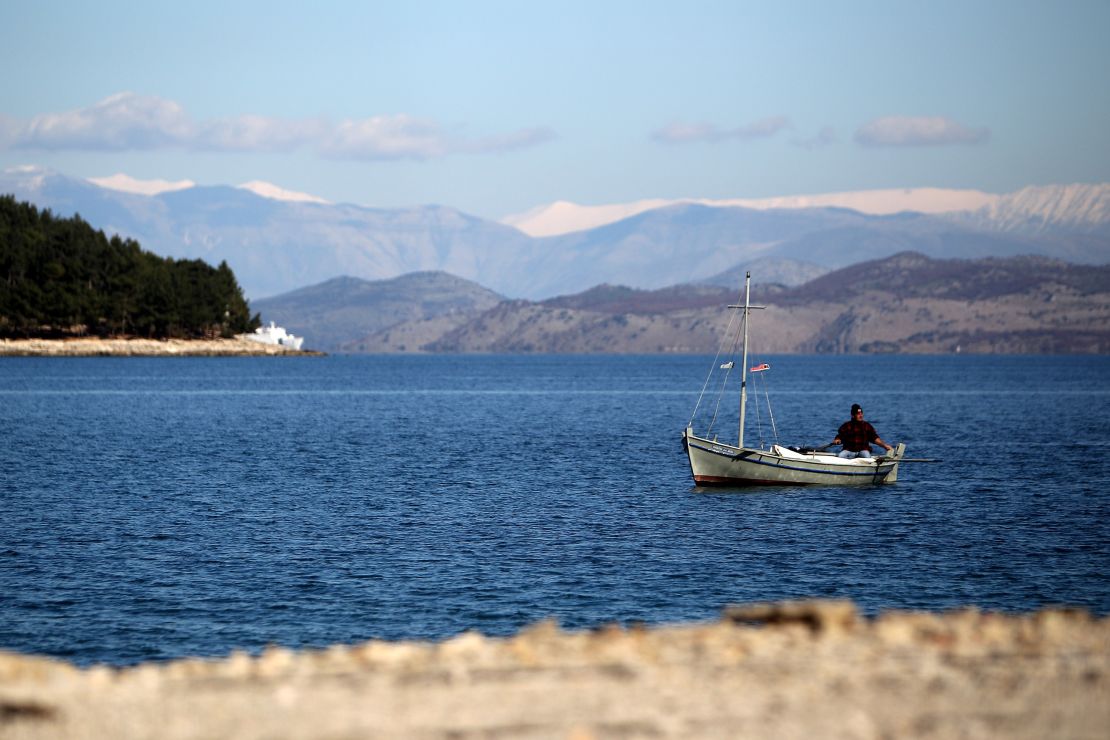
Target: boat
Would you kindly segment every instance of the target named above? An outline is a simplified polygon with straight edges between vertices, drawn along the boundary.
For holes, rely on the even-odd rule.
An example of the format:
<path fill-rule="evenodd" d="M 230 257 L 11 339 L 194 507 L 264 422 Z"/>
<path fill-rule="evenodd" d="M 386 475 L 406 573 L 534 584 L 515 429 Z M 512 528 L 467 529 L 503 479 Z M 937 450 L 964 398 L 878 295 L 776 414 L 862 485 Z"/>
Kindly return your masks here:
<path fill-rule="evenodd" d="M 254 333 L 241 335 L 246 339 L 264 344 L 284 346 L 296 350 L 300 350 L 304 339 L 287 332 L 284 328 L 276 326 L 275 322 L 271 321 L 268 326 L 263 326 L 255 329 Z"/>
<path fill-rule="evenodd" d="M 737 442 L 722 441 L 713 429 L 717 413 L 700 434 L 695 431 L 694 422 L 714 373 L 720 371 L 730 374 L 737 367 L 735 359 L 721 364 L 721 351 L 715 359 L 693 414 L 683 433 L 683 444 L 688 457 L 694 482 L 698 486 L 829 485 L 871 485 L 897 482 L 899 463 L 904 460 L 905 443 L 896 444 L 893 451 L 879 457 L 844 459 L 822 448 L 784 446 L 777 443 L 755 447 L 745 446 L 748 374 L 765 373 L 771 369 L 769 364 L 761 362 L 748 369 L 748 329 L 751 312 L 765 307 L 750 304 L 751 273 L 747 272 L 745 278 L 743 304 L 728 306 L 739 313 L 739 321 L 730 321 L 730 329 L 743 337 L 726 337 L 725 343 L 740 350 L 739 424 Z M 727 374 L 715 406 L 720 409 L 720 401 L 727 385 Z M 773 416 L 768 414 L 774 429 Z"/>

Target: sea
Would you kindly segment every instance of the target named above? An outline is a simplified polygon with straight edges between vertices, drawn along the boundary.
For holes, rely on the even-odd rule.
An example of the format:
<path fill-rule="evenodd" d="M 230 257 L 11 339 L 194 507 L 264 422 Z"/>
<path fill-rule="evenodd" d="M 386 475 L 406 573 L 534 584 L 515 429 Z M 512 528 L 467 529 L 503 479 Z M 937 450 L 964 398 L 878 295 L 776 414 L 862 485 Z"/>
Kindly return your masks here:
<path fill-rule="evenodd" d="M 501 637 L 548 618 L 569 629 L 714 620 L 725 605 L 799 598 L 852 599 L 868 615 L 891 609 L 942 611 L 966 606 L 1021 613 L 1059 604 L 1110 614 L 1110 356 L 771 356 L 769 370 L 753 378 L 746 443 L 827 444 L 857 401 L 886 442 L 906 442 L 908 458 L 938 461 L 905 463 L 896 484 L 869 487 L 695 488 L 680 440 L 715 358 L 700 356 L 507 356 L 485 355 L 220 358 L 0 358 L 0 650 L 56 656 L 81 665 L 115 665 L 262 650 L 269 645 L 309 648 L 371 640 L 441 640 L 468 630 Z M 736 398 L 710 402 L 722 441 L 735 436 Z"/>

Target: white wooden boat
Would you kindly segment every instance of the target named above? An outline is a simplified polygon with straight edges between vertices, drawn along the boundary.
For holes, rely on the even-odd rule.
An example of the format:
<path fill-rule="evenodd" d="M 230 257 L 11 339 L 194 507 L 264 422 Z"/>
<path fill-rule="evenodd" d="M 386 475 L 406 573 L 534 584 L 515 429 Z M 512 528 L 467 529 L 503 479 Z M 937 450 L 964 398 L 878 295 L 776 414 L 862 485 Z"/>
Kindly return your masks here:
<path fill-rule="evenodd" d="M 737 445 L 721 441 L 712 431 L 713 420 L 700 435 L 695 432 L 693 417 L 683 433 L 683 441 L 689 460 L 694 481 L 698 486 L 809 485 L 869 485 L 897 481 L 899 464 L 904 458 L 905 444 L 896 444 L 893 451 L 879 457 L 847 459 L 819 450 L 771 444 L 765 448 L 745 447 L 744 440 L 747 399 L 748 359 L 748 320 L 752 310 L 764 308 L 750 305 L 750 273 L 746 273 L 743 305 L 728 307 L 741 312 L 737 330 L 742 331 L 740 375 L 740 408 Z M 729 373 L 736 367 L 734 360 L 721 364 L 719 353 L 709 374 L 719 370 Z M 754 372 L 764 372 L 770 368 L 765 362 L 750 369 Z M 709 386 L 708 378 L 701 396 Z"/>
<path fill-rule="evenodd" d="M 898 474 L 898 466 L 906 445 L 900 443 L 895 446 L 895 452 L 882 457 L 869 458 L 842 459 L 831 453 L 804 450 L 798 451 L 775 444 L 764 450 L 740 447 L 697 437 L 691 428 L 686 428 L 684 438 L 695 483 L 700 486 L 805 485 L 865 485 L 896 482 Z"/>

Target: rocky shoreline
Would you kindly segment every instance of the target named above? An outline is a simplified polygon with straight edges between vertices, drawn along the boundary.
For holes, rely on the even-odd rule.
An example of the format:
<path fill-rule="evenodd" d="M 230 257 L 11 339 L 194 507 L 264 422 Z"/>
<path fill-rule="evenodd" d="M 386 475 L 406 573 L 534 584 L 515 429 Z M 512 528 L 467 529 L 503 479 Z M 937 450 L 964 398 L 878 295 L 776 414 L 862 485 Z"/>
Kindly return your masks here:
<path fill-rule="evenodd" d="M 0 652 L 0 735 L 6 738 L 323 738 L 346 737 L 433 738 L 908 738 L 1103 738 L 1110 719 L 1110 619 L 1064 608 L 1014 616 L 968 609 L 943 614 L 898 612 L 863 618 L 851 602 L 811 600 L 728 608 L 716 622 L 648 628 L 610 627 L 588 632 L 566 632 L 553 623 L 539 623 L 510 638 L 492 638 L 469 632 L 439 643 L 377 641 L 301 652 L 271 646 L 256 657 L 238 651 L 221 660 L 190 659 L 118 669 L 98 666 L 83 670 L 58 660 Z"/>
<path fill-rule="evenodd" d="M 190 340 L 174 339 L 163 340 L 128 338 L 107 339 L 93 338 L 77 338 L 57 340 L 35 339 L 0 339 L 0 356 L 86 357 L 99 356 L 185 357 L 191 356 L 319 356 L 324 353 L 307 350 L 297 350 L 277 345 L 270 345 L 238 337 L 227 339 Z"/>

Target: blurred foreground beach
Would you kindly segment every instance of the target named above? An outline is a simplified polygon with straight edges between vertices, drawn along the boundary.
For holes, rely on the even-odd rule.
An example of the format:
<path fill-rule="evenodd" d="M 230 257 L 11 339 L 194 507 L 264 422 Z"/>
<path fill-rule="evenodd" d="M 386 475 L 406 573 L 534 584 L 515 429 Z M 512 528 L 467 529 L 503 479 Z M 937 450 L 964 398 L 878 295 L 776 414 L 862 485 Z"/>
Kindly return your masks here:
<path fill-rule="evenodd" d="M 580 738 L 981 738 L 1105 738 L 1110 727 L 1110 618 L 1095 618 L 1085 611 L 1061 609 L 1011 616 L 969 609 L 945 613 L 886 612 L 873 619 L 860 616 L 851 601 L 806 601 L 730 607 L 717 622 L 647 628 L 609 627 L 587 632 L 566 632 L 548 621 L 505 639 L 466 633 L 440 643 L 375 641 L 300 653 L 272 646 L 257 657 L 238 652 L 219 660 L 190 659 L 116 669 L 98 665 L 84 670 L 55 659 L 0 653 L 0 738 Z"/>

